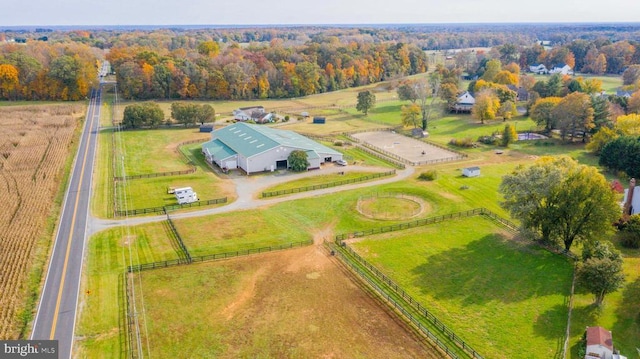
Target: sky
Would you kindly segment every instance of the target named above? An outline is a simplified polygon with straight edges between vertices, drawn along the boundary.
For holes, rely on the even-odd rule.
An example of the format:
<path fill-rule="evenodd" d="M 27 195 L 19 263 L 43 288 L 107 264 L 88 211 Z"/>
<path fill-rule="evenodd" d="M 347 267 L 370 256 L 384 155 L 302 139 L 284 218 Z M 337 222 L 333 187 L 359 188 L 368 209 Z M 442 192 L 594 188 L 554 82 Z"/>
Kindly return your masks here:
<path fill-rule="evenodd" d="M 470 23 L 569 22 L 640 22 L 640 0 L 539 0 L 531 1 L 497 0 L 281 0 L 274 1 L 258 0 L 124 0 L 99 1 L 75 0 L 29 0 L 25 3 L 14 1 L 5 1 L 0 12 L 0 26 L 75 25 L 191 25 L 334 24 L 387 24 L 410 23 Z"/>

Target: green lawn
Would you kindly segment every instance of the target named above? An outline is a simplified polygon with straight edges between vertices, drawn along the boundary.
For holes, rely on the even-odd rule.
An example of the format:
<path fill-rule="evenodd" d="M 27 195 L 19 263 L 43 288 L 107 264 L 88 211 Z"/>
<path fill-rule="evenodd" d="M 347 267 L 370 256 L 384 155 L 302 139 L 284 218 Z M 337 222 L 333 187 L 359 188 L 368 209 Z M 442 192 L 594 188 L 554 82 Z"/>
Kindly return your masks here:
<path fill-rule="evenodd" d="M 345 167 L 344 174 L 333 173 L 329 174 L 322 174 L 286 182 L 264 189 L 263 192 L 272 192 L 286 190 L 318 185 L 329 184 L 336 182 L 352 180 L 353 179 L 365 177 L 379 172 L 350 171 L 348 167 Z M 382 177 L 378 177 L 377 179 Z"/>
<path fill-rule="evenodd" d="M 566 326 L 567 306 L 572 274 L 572 266 L 565 258 L 532 246 L 508 240 L 511 236 L 483 217 L 473 217 L 465 219 L 454 220 L 415 229 L 368 237 L 352 245 L 358 252 L 389 276 L 406 291 L 431 311 L 443 322 L 486 358 L 549 358 L 562 349 L 562 340 Z"/>
<path fill-rule="evenodd" d="M 167 192 L 168 187 L 192 187 L 201 200 L 208 200 L 233 195 L 225 189 L 221 179 L 209 171 L 198 168 L 196 172 L 192 174 L 181 175 L 129 180 L 125 182 L 118 182 L 118 192 L 120 195 L 119 204 L 124 201 L 122 191 L 126 185 L 126 190 L 128 209 L 137 209 L 178 204 L 175 195 Z"/>
<path fill-rule="evenodd" d="M 192 140 L 201 139 L 204 144 L 210 137 L 209 133 L 200 133 L 197 128 L 166 128 L 164 129 L 140 130 L 132 130 L 119 132 L 118 139 L 124 148 L 124 166 L 127 175 L 135 175 L 162 172 L 186 170 L 190 167 L 177 151 L 177 145 L 182 142 Z"/>
<path fill-rule="evenodd" d="M 96 234 L 89 241 L 87 249 L 87 259 L 80 293 L 83 305 L 76 333 L 78 350 L 77 356 L 84 358 L 113 358 L 121 356 L 122 344 L 121 337 L 124 333 L 122 318 L 123 313 L 122 290 L 125 269 L 129 265 L 174 259 L 178 258 L 171 232 L 166 222 L 159 222 L 130 228 L 130 230 L 120 227 Z M 130 248 L 131 243 L 136 245 Z"/>

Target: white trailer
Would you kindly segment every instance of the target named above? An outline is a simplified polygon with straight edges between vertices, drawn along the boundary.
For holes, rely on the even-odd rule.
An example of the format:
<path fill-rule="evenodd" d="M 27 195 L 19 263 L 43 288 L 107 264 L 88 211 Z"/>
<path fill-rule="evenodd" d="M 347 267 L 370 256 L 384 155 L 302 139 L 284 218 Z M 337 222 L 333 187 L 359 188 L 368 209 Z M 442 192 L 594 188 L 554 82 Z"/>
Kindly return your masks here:
<path fill-rule="evenodd" d="M 177 199 L 179 204 L 183 204 L 197 202 L 198 200 L 197 193 L 193 191 L 194 190 L 190 187 L 185 187 L 181 188 L 177 188 L 173 191 Z"/>

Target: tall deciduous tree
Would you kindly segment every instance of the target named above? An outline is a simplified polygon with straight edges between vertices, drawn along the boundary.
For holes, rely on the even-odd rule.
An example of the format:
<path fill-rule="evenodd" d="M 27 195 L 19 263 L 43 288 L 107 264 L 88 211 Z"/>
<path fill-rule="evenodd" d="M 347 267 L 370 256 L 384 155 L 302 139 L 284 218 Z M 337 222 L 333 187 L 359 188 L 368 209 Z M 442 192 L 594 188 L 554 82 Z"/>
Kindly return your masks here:
<path fill-rule="evenodd" d="M 407 106 L 402 106 L 401 111 L 401 116 L 402 122 L 404 126 L 412 126 L 417 129 L 418 125 L 418 121 L 420 117 L 421 113 L 420 107 L 416 104 L 412 104 Z"/>
<path fill-rule="evenodd" d="M 610 188 L 605 178 L 593 167 L 580 165 L 574 160 L 566 156 L 561 157 L 542 157 L 529 167 L 518 167 L 514 172 L 503 177 L 500 189 L 505 199 L 502 206 L 510 212 L 513 217 L 520 220 L 523 227 L 538 234 L 543 242 L 553 242 L 558 241 L 564 244 L 565 250 L 569 251 L 575 240 L 589 241 L 607 233 L 619 215 L 619 208 L 614 193 Z"/>
<path fill-rule="evenodd" d="M 623 271 L 623 260 L 620 253 L 608 243 L 598 241 L 593 244 L 586 247 L 583 253 L 582 263 L 578 267 L 576 277 L 578 286 L 595 295 L 594 304 L 598 306 L 602 305 L 606 294 L 614 292 L 621 288 L 624 283 L 625 277 Z"/>
<path fill-rule="evenodd" d="M 558 97 L 548 97 L 546 98 L 542 98 L 536 101 L 529 111 L 531 119 L 533 119 L 539 126 L 544 125 L 546 133 L 552 130 L 556 128 L 556 120 L 553 115 L 553 111 L 558 104 L 562 99 Z"/>
<path fill-rule="evenodd" d="M 483 125 L 486 120 L 491 120 L 495 119 L 495 118 L 500 106 L 500 102 L 497 96 L 491 90 L 487 90 L 479 93 L 476 97 L 476 102 L 472 109 L 472 113 L 473 117 L 479 120 Z"/>
<path fill-rule="evenodd" d="M 585 142 L 586 133 L 594 127 L 593 118 L 594 111 L 591 105 L 591 100 L 589 96 L 583 93 L 575 92 L 563 98 L 553 110 L 552 115 L 557 121 L 558 128 L 560 129 L 562 138 L 565 139 L 567 135 L 575 136 L 579 132 L 584 133 L 583 142 Z"/>
<path fill-rule="evenodd" d="M 375 106 L 375 96 L 372 92 L 367 90 L 368 91 L 362 91 L 358 93 L 356 109 L 361 112 L 367 115 L 369 110 Z"/>

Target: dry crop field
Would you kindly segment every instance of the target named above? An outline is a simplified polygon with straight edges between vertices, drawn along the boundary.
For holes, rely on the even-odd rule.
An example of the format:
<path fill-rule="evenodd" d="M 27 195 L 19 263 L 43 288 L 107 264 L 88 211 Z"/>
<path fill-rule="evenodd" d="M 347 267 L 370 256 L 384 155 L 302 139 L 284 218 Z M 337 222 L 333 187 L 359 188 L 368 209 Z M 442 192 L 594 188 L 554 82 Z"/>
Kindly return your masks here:
<path fill-rule="evenodd" d="M 47 235 L 45 230 L 48 219 L 53 212 L 53 204 L 63 176 L 63 169 L 69 154 L 76 128 L 85 111 L 85 106 L 80 104 L 63 104 L 57 105 L 19 106 L 0 107 L 0 202 L 2 206 L 0 213 L 0 338 L 6 339 L 19 337 L 22 323 L 19 317 L 24 309 L 27 298 L 30 295 L 27 280 L 33 264 L 33 258 L 38 251 L 46 250 L 37 246 L 39 239 Z"/>

